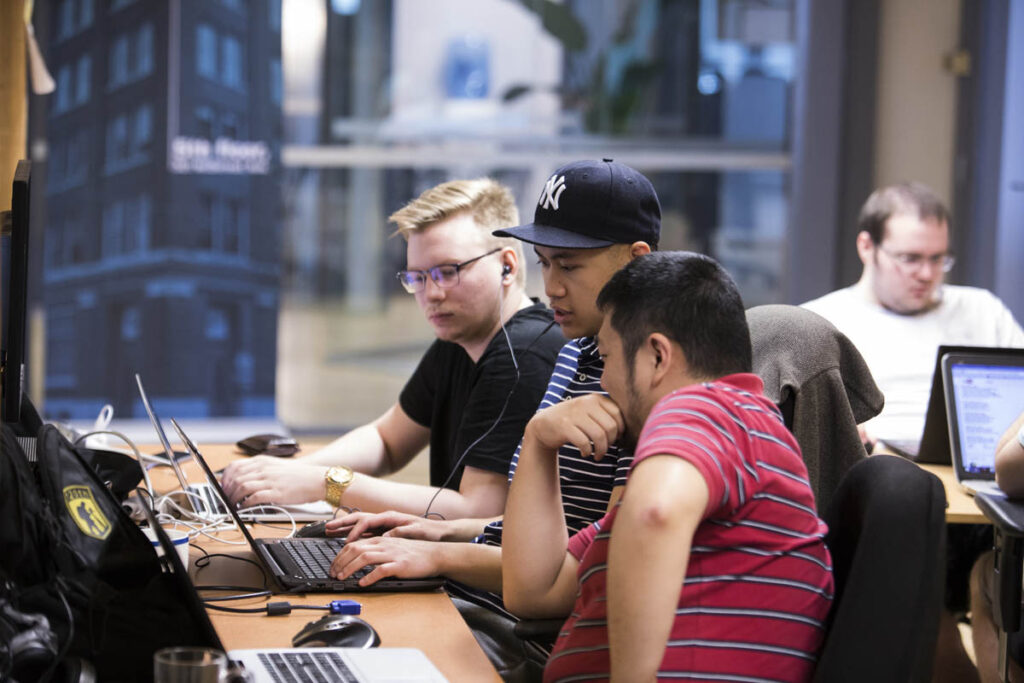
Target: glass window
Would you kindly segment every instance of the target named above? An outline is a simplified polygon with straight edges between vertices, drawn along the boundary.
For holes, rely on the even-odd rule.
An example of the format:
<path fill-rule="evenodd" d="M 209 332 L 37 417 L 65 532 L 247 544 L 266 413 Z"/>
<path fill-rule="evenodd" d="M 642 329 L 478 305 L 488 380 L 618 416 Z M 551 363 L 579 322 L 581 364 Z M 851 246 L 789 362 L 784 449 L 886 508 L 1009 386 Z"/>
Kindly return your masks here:
<path fill-rule="evenodd" d="M 269 76 L 270 78 L 270 97 L 272 102 L 280 104 L 282 100 L 282 67 L 280 59 L 275 59 L 270 62 Z"/>
<path fill-rule="evenodd" d="M 94 13 L 93 0 L 80 0 L 79 11 L 79 26 L 81 30 L 89 27 L 92 25 Z"/>
<path fill-rule="evenodd" d="M 119 163 L 127 159 L 129 150 L 128 133 L 128 123 L 126 115 L 118 115 L 108 124 L 107 133 L 106 158 L 106 166 L 109 173 L 119 169 Z"/>
<path fill-rule="evenodd" d="M 153 68 L 153 41 L 154 37 L 153 26 L 147 23 L 140 28 L 137 37 L 137 44 L 135 64 L 135 77 L 138 78 L 144 77 L 150 74 Z"/>
<path fill-rule="evenodd" d="M 108 259 L 121 253 L 124 249 L 124 243 L 125 205 L 123 201 L 117 201 L 105 207 L 103 218 L 104 229 L 103 234 L 103 258 Z"/>
<path fill-rule="evenodd" d="M 214 196 L 208 193 L 201 193 L 199 204 L 200 213 L 198 227 L 198 234 L 197 247 L 205 249 L 211 249 L 214 245 L 214 240 L 215 208 L 216 202 Z"/>
<path fill-rule="evenodd" d="M 121 35 L 115 39 L 110 49 L 108 73 L 109 87 L 114 88 L 120 86 L 128 81 L 129 68 L 129 46 L 127 36 Z"/>
<path fill-rule="evenodd" d="M 74 4 L 73 0 L 60 0 L 57 9 L 56 36 L 58 41 L 69 37 L 74 33 Z"/>
<path fill-rule="evenodd" d="M 81 101 L 97 102 L 76 112 L 77 139 L 58 116 L 33 117 L 51 152 L 45 163 L 47 220 L 55 226 L 43 277 L 48 312 L 66 302 L 91 301 L 93 309 L 79 322 L 114 321 L 114 338 L 93 379 L 70 380 L 47 367 L 46 403 L 77 417 L 93 417 L 97 396 L 129 415 L 135 398 L 121 395 L 129 357 L 141 367 L 160 366 L 179 352 L 196 370 L 174 377 L 166 389 L 189 406 L 182 416 L 274 414 L 295 427 L 374 419 L 390 404 L 433 336 L 413 300 L 398 288 L 392 274 L 404 265 L 404 246 L 386 217 L 421 191 L 450 178 L 492 175 L 512 188 L 524 221 L 531 216 L 539 189 L 556 166 L 571 159 L 611 156 L 648 174 L 663 201 L 663 248 L 694 248 L 716 256 L 733 272 L 749 305 L 780 300 L 788 282 L 782 250 L 790 214 L 796 3 L 791 0 L 561 0 L 557 3 L 486 0 L 280 2 L 268 0 L 246 21 L 247 2 L 184 3 L 177 32 L 166 22 L 167 3 L 53 0 L 50 36 L 72 35 L 92 12 L 106 12 L 103 30 L 84 32 L 73 44 L 55 39 L 42 46 L 59 86 L 53 98 L 33 98 L 29 106 L 73 107 Z M 182 312 L 206 331 L 173 346 L 139 326 L 140 342 L 123 349 L 116 326 L 127 306 L 164 320 Z M 323 395 L 305 402 L 294 377 L 322 377 Z M 97 54 L 98 83 L 113 96 L 93 98 L 91 64 L 80 59 Z M 144 285 L 133 258 L 109 258 L 148 250 Z M 544 298 L 538 268 L 529 268 L 528 292 Z M 59 323 L 46 343 L 48 359 L 63 343 Z M 102 270 L 67 267 L 109 257 Z M 360 331 L 312 335 L 310 329 Z M 85 195 L 90 206 L 72 220 Z"/>
<path fill-rule="evenodd" d="M 205 328 L 205 337 L 210 340 L 222 341 L 228 339 L 229 335 L 229 328 L 228 319 L 225 311 L 219 308 L 211 308 L 206 311 Z"/>
<path fill-rule="evenodd" d="M 56 113 L 62 113 L 70 109 L 73 95 L 72 91 L 73 87 L 72 70 L 70 65 L 63 65 L 58 72 L 56 87 L 56 94 L 54 108 Z"/>
<path fill-rule="evenodd" d="M 136 152 L 141 152 L 148 144 L 152 137 L 152 107 L 148 103 L 140 107 L 135 113 L 134 121 L 133 144 Z"/>
<path fill-rule="evenodd" d="M 56 304 L 49 307 L 47 313 L 47 333 L 48 337 L 46 373 L 47 386 L 55 388 L 74 388 L 77 384 L 75 363 L 78 341 L 75 336 L 75 306 L 65 304 Z"/>
<path fill-rule="evenodd" d="M 149 193 L 144 193 L 139 196 L 137 201 L 138 209 L 134 233 L 134 248 L 138 251 L 145 251 L 149 249 L 150 237 L 152 221 L 152 202 Z"/>
<path fill-rule="evenodd" d="M 196 29 L 196 51 L 197 72 L 202 76 L 213 79 L 217 78 L 217 35 L 213 28 L 204 24 L 199 24 Z"/>
<path fill-rule="evenodd" d="M 214 138 L 214 114 L 213 109 L 205 105 L 196 108 L 195 112 L 197 124 L 197 133 L 199 137 L 211 140 Z"/>
<path fill-rule="evenodd" d="M 79 60 L 77 64 L 76 83 L 76 95 L 75 99 L 76 103 L 80 105 L 86 103 L 90 97 L 91 77 L 91 57 L 88 55 L 83 55 Z"/>
<path fill-rule="evenodd" d="M 141 335 L 141 313 L 138 307 L 134 306 L 128 306 L 122 310 L 120 330 L 122 340 L 127 341 L 135 341 L 139 339 Z"/>
<path fill-rule="evenodd" d="M 281 33 L 282 5 L 281 0 L 268 0 L 267 4 L 268 18 L 268 24 L 272 32 Z"/>
<path fill-rule="evenodd" d="M 235 89 L 243 89 L 242 72 L 243 70 L 241 45 L 237 39 L 231 36 L 224 36 L 222 42 L 222 80 L 224 84 Z"/>

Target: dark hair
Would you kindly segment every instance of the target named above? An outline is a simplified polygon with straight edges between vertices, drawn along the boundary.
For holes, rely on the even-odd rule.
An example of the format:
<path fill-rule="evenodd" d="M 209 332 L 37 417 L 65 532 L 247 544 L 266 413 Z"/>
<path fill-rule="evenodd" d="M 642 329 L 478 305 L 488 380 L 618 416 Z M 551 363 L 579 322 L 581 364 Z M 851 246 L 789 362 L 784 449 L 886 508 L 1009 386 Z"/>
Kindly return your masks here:
<path fill-rule="evenodd" d="M 725 269 L 712 258 L 691 252 L 655 252 L 636 258 L 613 276 L 598 295 L 597 306 L 602 312 L 611 314 L 611 324 L 622 340 L 628 368 L 632 368 L 634 355 L 650 334 L 660 332 L 681 347 L 694 374 L 709 379 L 739 372 L 752 372 L 751 342 L 742 299 L 734 282 Z"/>
<path fill-rule="evenodd" d="M 950 224 L 949 211 L 938 196 L 929 187 L 917 182 L 905 182 L 876 189 L 869 197 L 862 207 L 858 221 L 858 230 L 867 232 L 875 246 L 884 240 L 886 223 L 894 214 L 916 214 L 919 220 L 933 219 L 940 223 Z"/>

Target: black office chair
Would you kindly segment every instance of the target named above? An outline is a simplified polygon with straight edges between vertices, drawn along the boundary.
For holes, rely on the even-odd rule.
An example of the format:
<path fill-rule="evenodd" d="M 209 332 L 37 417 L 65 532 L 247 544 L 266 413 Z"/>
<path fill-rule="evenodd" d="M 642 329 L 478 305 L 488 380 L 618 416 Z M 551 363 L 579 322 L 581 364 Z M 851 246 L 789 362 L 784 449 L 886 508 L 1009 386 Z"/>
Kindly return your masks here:
<path fill-rule="evenodd" d="M 1009 500 L 998 495 L 982 492 L 975 495 L 975 502 L 989 520 L 993 523 L 995 552 L 994 569 L 995 575 L 992 585 L 992 616 L 999 633 L 998 671 L 1002 681 L 1009 681 L 1009 666 L 1008 635 L 1019 630 L 1021 622 L 1022 578 L 1024 567 L 1024 503 L 1018 500 Z"/>
<path fill-rule="evenodd" d="M 835 597 L 824 642 L 813 680 L 832 683 L 872 681 L 872 683 L 930 681 L 943 596 L 945 544 L 945 492 L 939 479 L 910 462 L 895 456 L 876 455 L 852 467 L 841 480 L 825 519 L 829 526 L 827 539 L 834 565 Z"/>

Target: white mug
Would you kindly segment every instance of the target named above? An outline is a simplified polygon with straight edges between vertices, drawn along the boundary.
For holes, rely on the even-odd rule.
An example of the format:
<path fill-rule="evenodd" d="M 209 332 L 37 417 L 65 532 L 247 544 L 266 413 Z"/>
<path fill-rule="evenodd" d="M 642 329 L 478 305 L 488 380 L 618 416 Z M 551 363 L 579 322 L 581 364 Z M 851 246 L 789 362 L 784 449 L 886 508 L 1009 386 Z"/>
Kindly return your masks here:
<path fill-rule="evenodd" d="M 187 570 L 189 567 L 189 537 L 187 532 L 177 529 L 164 529 L 167 535 L 176 549 L 183 565 Z M 163 549 L 153 529 L 149 527 L 143 527 L 142 530 L 152 544 L 158 557 L 163 555 Z"/>

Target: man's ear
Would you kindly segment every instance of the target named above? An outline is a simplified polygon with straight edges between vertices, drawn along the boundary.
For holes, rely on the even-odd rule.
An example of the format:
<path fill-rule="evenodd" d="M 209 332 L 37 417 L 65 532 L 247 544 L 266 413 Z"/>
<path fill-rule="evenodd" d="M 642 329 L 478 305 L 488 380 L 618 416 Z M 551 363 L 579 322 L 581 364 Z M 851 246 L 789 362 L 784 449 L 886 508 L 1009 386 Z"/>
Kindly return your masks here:
<path fill-rule="evenodd" d="M 500 255 L 502 266 L 502 278 L 504 280 L 510 277 L 514 277 L 518 269 L 518 260 L 516 252 L 510 248 L 504 248 Z"/>
<path fill-rule="evenodd" d="M 652 384 L 658 384 L 667 376 L 674 366 L 681 362 L 681 350 L 673 346 L 667 337 L 661 333 L 652 333 L 647 340 L 649 358 L 653 365 Z"/>
<path fill-rule="evenodd" d="M 640 256 L 651 253 L 651 247 L 647 242 L 641 241 L 636 241 L 630 245 L 630 258 L 634 259 Z"/>
<path fill-rule="evenodd" d="M 876 246 L 871 238 L 870 234 L 866 231 L 862 231 L 857 234 L 856 243 L 857 252 L 862 264 L 867 265 L 872 258 Z"/>

